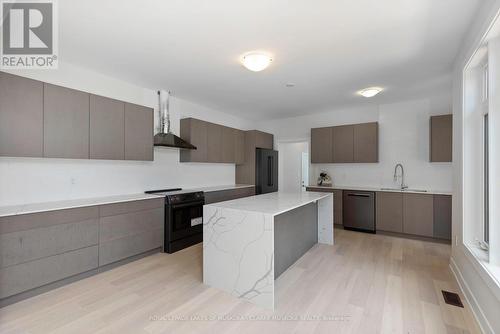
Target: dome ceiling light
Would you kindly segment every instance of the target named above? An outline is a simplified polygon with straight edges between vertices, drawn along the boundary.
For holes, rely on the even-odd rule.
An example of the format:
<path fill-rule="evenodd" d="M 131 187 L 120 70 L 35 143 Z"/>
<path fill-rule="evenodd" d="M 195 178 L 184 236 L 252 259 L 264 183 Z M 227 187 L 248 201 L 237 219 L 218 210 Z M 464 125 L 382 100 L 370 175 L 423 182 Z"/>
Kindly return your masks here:
<path fill-rule="evenodd" d="M 245 54 L 242 58 L 242 63 L 248 70 L 252 71 L 257 72 L 261 71 L 265 69 L 269 66 L 273 59 L 268 55 L 262 53 L 254 52 L 253 52 Z"/>
<path fill-rule="evenodd" d="M 375 96 L 383 90 L 382 88 L 378 87 L 369 87 L 371 88 L 366 88 L 362 90 L 359 91 L 358 94 L 367 98 L 370 98 Z"/>

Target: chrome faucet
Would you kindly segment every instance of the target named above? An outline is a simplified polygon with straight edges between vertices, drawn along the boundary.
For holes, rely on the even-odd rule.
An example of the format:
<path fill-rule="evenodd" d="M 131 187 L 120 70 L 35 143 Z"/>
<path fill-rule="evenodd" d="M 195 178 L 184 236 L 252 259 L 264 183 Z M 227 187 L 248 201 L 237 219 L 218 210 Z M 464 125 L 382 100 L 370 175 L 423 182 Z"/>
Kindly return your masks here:
<path fill-rule="evenodd" d="M 398 178 L 398 176 L 397 171 L 399 166 L 401 169 L 401 186 L 400 184 L 401 190 L 403 190 L 409 187 L 404 183 L 404 168 L 402 164 L 401 163 L 397 163 L 394 170 L 394 181 L 396 182 Z"/>

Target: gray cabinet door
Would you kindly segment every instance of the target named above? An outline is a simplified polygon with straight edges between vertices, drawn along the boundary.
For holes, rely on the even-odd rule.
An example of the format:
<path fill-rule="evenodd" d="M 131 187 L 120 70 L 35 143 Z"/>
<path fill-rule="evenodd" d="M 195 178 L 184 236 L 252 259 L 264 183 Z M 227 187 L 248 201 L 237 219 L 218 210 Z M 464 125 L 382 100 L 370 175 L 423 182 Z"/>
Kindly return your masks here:
<path fill-rule="evenodd" d="M 451 240 L 452 213 L 452 196 L 446 195 L 434 195 L 434 206 L 433 208 L 434 212 L 433 233 L 433 237 L 442 239 Z"/>
<path fill-rule="evenodd" d="M 433 195 L 413 194 L 405 193 L 407 194 L 403 194 L 403 233 L 429 237 L 433 237 L 434 232 L 433 229 Z"/>
<path fill-rule="evenodd" d="M 43 83 L 38 81 L 24 78 L 2 72 L 0 72 L 0 156 L 25 157 L 42 157 L 43 153 Z"/>
<path fill-rule="evenodd" d="M 223 127 L 217 124 L 211 123 L 207 123 L 207 162 L 214 162 L 212 163 L 222 162 L 223 158 L 222 151 L 223 151 L 222 146 L 222 129 Z"/>
<path fill-rule="evenodd" d="M 89 94 L 79 91 L 49 84 L 44 84 L 44 157 L 57 158 L 66 158 L 89 159 Z"/>
<path fill-rule="evenodd" d="M 311 128 L 311 163 L 330 163 L 334 161 L 332 155 L 333 151 L 332 146 L 333 142 L 332 139 L 332 135 L 333 127 L 325 127 L 321 128 Z"/>
<path fill-rule="evenodd" d="M 227 163 L 235 163 L 235 149 L 236 131 L 235 129 L 227 127 L 222 127 L 222 162 Z"/>
<path fill-rule="evenodd" d="M 341 190 L 333 190 L 334 202 L 334 223 L 337 225 L 343 225 L 343 191 Z"/>
<path fill-rule="evenodd" d="M 376 197 L 376 230 L 403 233 L 403 194 L 399 193 L 385 192 L 377 192 Z"/>
<path fill-rule="evenodd" d="M 372 123 L 355 124 L 353 130 L 353 146 L 354 162 L 361 163 L 374 163 L 378 162 L 378 125 L 377 121 Z"/>
<path fill-rule="evenodd" d="M 354 152 L 353 143 L 354 127 L 351 125 L 345 125 L 341 126 L 337 126 L 333 127 L 332 137 L 333 161 L 335 163 L 350 163 L 354 162 Z"/>
<path fill-rule="evenodd" d="M 180 137 L 185 140 L 197 147 L 197 150 L 180 150 L 180 162 L 207 162 L 207 122 L 192 118 L 186 118 L 180 120 Z"/>
<path fill-rule="evenodd" d="M 274 145 L 273 141 L 274 139 L 272 134 L 267 133 L 260 131 L 255 131 L 255 144 L 256 148 L 273 149 Z"/>
<path fill-rule="evenodd" d="M 450 115 L 431 116 L 430 121 L 430 162 L 452 162 L 452 131 L 453 133 L 452 125 L 453 121 L 451 113 Z"/>
<path fill-rule="evenodd" d="M 153 161 L 153 130 L 154 126 L 153 113 L 153 109 L 129 103 L 125 103 L 125 160 L 134 160 Z"/>
<path fill-rule="evenodd" d="M 99 96 L 91 95 L 90 98 L 90 159 L 106 159 L 123 160 L 125 156 L 124 121 L 124 117 L 125 103 L 120 101 Z"/>
<path fill-rule="evenodd" d="M 245 132 L 241 130 L 236 130 L 235 137 L 235 163 L 238 164 L 243 164 L 245 161 Z"/>

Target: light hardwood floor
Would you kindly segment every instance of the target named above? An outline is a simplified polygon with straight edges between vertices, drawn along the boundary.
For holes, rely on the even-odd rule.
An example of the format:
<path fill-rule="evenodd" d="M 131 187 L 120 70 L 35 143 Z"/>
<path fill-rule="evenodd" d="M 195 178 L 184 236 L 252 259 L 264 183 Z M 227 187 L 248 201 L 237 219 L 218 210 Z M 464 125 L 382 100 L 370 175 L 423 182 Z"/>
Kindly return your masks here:
<path fill-rule="evenodd" d="M 202 284 L 202 246 L 197 245 L 172 255 L 156 254 L 24 301 L 0 309 L 0 333 L 239 333 L 454 333 L 480 333 L 467 304 L 464 309 L 444 304 L 441 289 L 460 292 L 448 267 L 450 251 L 450 245 L 336 230 L 336 246 L 316 245 L 277 280 L 277 308 L 275 312 L 263 310 L 246 302 L 240 301 L 225 293 Z M 276 317 L 290 317 L 280 321 Z M 185 321 L 191 317 L 198 320 Z"/>

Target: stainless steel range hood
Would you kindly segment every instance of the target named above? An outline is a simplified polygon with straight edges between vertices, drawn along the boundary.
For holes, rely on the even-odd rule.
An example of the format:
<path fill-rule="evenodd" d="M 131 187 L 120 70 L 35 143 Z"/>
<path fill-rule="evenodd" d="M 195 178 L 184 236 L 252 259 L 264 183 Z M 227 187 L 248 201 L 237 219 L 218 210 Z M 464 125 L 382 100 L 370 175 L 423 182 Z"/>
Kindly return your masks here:
<path fill-rule="evenodd" d="M 159 110 L 160 132 L 154 136 L 154 146 L 158 146 L 175 148 L 184 149 L 198 149 L 194 146 L 171 132 L 170 127 L 169 100 L 170 92 L 162 91 L 158 91 L 159 101 Z"/>

